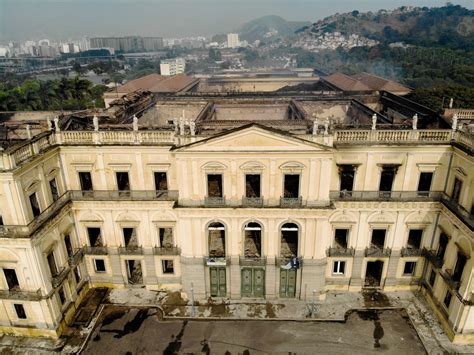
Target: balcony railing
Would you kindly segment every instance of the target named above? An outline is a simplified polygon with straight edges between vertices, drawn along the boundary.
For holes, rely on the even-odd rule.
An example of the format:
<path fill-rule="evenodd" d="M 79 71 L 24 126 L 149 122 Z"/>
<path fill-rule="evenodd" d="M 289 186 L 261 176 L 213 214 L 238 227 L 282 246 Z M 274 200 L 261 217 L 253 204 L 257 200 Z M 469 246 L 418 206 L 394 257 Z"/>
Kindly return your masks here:
<path fill-rule="evenodd" d="M 422 253 L 422 255 L 426 257 L 436 268 L 441 268 L 443 264 L 443 259 L 438 256 L 437 257 L 437 252 L 433 250 L 429 250 L 425 248 L 423 248 Z"/>
<path fill-rule="evenodd" d="M 57 287 L 64 281 L 68 274 L 70 270 L 70 268 L 68 267 L 66 267 L 61 270 L 60 271 L 57 275 L 53 276 L 51 280 L 53 287 Z"/>
<path fill-rule="evenodd" d="M 450 289 L 457 291 L 459 289 L 460 283 L 461 282 L 453 280 L 450 270 L 443 270 L 445 271 L 441 271 L 440 274 Z"/>
<path fill-rule="evenodd" d="M 402 248 L 401 251 L 401 256 L 404 257 L 418 256 L 422 256 L 423 252 L 422 249 L 418 248 Z"/>
<path fill-rule="evenodd" d="M 284 197 L 280 197 L 280 205 L 281 207 L 292 208 L 297 208 L 302 206 L 302 198 L 300 195 L 299 197 L 293 198 Z"/>
<path fill-rule="evenodd" d="M 412 191 L 330 191 L 330 198 L 331 200 L 366 201 L 394 200 L 405 201 L 439 201 L 441 198 L 442 192 L 438 191 L 428 191 L 424 192 Z"/>
<path fill-rule="evenodd" d="M 156 255 L 180 255 L 181 252 L 180 248 L 173 246 L 171 247 L 154 247 L 153 249 L 153 253 Z"/>
<path fill-rule="evenodd" d="M 0 299 L 18 300 L 33 301 L 40 301 L 42 298 L 41 294 L 41 290 L 39 289 L 36 291 L 25 291 L 18 288 L 14 289 L 8 290 L 0 290 Z"/>
<path fill-rule="evenodd" d="M 124 255 L 142 255 L 143 253 L 143 248 L 140 246 L 121 246 L 123 247 L 119 247 L 118 250 L 119 254 Z"/>
<path fill-rule="evenodd" d="M 85 191 L 75 190 L 71 192 L 71 198 L 74 200 L 93 200 L 98 201 L 102 200 L 107 201 L 122 200 L 143 201 L 141 200 L 152 201 L 156 200 L 161 201 L 177 201 L 180 193 L 176 190 L 130 190 L 126 191 L 108 190 L 99 190 Z"/>
<path fill-rule="evenodd" d="M 225 206 L 225 196 L 221 197 L 214 197 L 206 196 L 204 201 L 204 205 L 207 207 L 220 207 Z"/>
<path fill-rule="evenodd" d="M 245 207 L 259 207 L 263 206 L 263 197 L 242 197 L 242 206 Z"/>
<path fill-rule="evenodd" d="M 459 204 L 459 202 L 453 199 L 449 196 L 447 194 L 443 193 L 441 199 L 442 203 L 453 213 L 460 219 L 472 230 L 474 230 L 474 215 L 467 211 L 464 207 Z"/>
<path fill-rule="evenodd" d="M 240 256 L 239 258 L 239 262 L 241 266 L 262 266 L 266 265 L 266 257 L 252 257 Z"/>
<path fill-rule="evenodd" d="M 391 249 L 389 248 L 382 248 L 374 246 L 372 246 L 365 249 L 365 256 L 368 257 L 389 257 L 391 254 Z"/>
<path fill-rule="evenodd" d="M 356 253 L 355 252 L 354 248 L 347 248 L 335 247 L 331 247 L 327 249 L 327 256 L 331 257 L 336 256 L 350 257 L 354 255 Z"/>
<path fill-rule="evenodd" d="M 108 253 L 108 248 L 105 246 L 84 246 L 83 248 L 84 254 L 89 255 L 107 255 Z"/>
<path fill-rule="evenodd" d="M 81 249 L 79 249 L 75 251 L 75 253 L 68 258 L 68 262 L 71 267 L 74 267 L 79 264 L 79 263 L 82 259 L 83 255 L 83 250 Z"/>

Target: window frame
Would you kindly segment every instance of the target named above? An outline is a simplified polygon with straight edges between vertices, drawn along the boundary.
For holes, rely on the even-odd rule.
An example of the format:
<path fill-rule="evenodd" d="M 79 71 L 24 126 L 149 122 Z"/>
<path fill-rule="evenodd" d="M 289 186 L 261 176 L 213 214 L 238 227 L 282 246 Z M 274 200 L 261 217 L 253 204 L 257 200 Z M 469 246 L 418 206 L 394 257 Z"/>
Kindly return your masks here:
<path fill-rule="evenodd" d="M 333 262 L 331 275 L 332 274 L 334 276 L 343 276 L 345 275 L 346 267 L 346 260 L 334 260 Z M 342 267 L 343 271 L 341 273 L 341 269 Z"/>
<path fill-rule="evenodd" d="M 105 259 L 101 258 L 94 258 L 92 259 L 95 273 L 104 274 L 102 273 L 107 273 L 107 269 Z M 101 263 L 102 261 L 104 270 L 98 270 L 97 265 L 97 263 L 99 260 Z"/>

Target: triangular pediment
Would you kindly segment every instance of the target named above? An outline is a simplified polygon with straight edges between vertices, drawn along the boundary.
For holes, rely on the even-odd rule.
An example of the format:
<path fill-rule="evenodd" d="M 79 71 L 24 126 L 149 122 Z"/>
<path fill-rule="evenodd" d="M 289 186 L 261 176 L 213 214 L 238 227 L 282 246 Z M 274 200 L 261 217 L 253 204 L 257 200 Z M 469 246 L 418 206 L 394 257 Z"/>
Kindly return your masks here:
<path fill-rule="evenodd" d="M 223 152 L 230 151 L 279 151 L 283 152 L 300 151 L 328 151 L 329 148 L 313 142 L 305 140 L 287 133 L 256 125 L 252 125 L 239 129 L 229 131 L 192 144 L 176 148 L 177 151 L 197 151 L 201 152 L 206 151 L 218 151 Z"/>

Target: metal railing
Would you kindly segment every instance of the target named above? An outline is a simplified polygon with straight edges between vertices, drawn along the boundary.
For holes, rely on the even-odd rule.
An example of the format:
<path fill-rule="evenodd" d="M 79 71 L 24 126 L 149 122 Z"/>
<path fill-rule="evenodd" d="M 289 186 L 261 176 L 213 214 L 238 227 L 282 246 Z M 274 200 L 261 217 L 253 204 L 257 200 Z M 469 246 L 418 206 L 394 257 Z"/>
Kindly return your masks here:
<path fill-rule="evenodd" d="M 180 255 L 181 251 L 180 248 L 179 248 L 175 246 L 170 246 L 172 247 L 154 247 L 153 249 L 153 253 L 156 255 Z"/>
<path fill-rule="evenodd" d="M 65 280 L 69 273 L 70 269 L 69 267 L 63 267 L 65 268 L 61 269 L 57 275 L 53 276 L 51 280 L 53 287 L 57 287 Z"/>
<path fill-rule="evenodd" d="M 214 197 L 206 196 L 204 202 L 205 207 L 218 207 L 225 206 L 226 201 L 225 200 L 225 196 L 221 197 Z"/>
<path fill-rule="evenodd" d="M 434 250 L 429 250 L 425 248 L 423 248 L 422 251 L 422 255 L 431 262 L 431 264 L 437 268 L 441 268 L 443 264 L 443 259 L 438 256 L 436 251 Z"/>
<path fill-rule="evenodd" d="M 367 201 L 374 200 L 374 201 L 381 200 L 389 200 L 412 201 L 439 201 L 443 193 L 440 191 L 425 191 L 421 192 L 417 191 L 330 191 L 329 195 L 331 200 L 346 200 L 350 201 L 363 200 Z"/>
<path fill-rule="evenodd" d="M 336 256 L 344 256 L 349 257 L 354 256 L 355 252 L 355 249 L 353 248 L 332 247 L 331 247 L 327 249 L 327 256 L 331 257 Z"/>
<path fill-rule="evenodd" d="M 108 255 L 108 248 L 105 246 L 84 246 L 83 248 L 84 254 L 89 255 Z"/>
<path fill-rule="evenodd" d="M 301 207 L 302 205 L 302 198 L 300 195 L 299 197 L 293 198 L 284 197 L 280 197 L 280 205 L 281 207 L 294 208 Z"/>
<path fill-rule="evenodd" d="M 151 201 L 155 200 L 170 201 L 177 201 L 180 193 L 176 190 L 129 190 L 125 191 L 111 190 L 92 190 L 88 191 L 74 190 L 70 191 L 72 200 L 93 200 L 98 201 L 103 200 L 107 201 L 120 200 L 126 200 L 139 201 L 144 200 Z"/>
<path fill-rule="evenodd" d="M 79 264 L 79 263 L 82 259 L 83 255 L 83 251 L 82 249 L 78 249 L 69 257 L 68 258 L 68 262 L 70 266 L 70 267 L 74 267 Z"/>
<path fill-rule="evenodd" d="M 245 207 L 259 207 L 263 206 L 263 197 L 242 197 L 242 206 Z"/>
<path fill-rule="evenodd" d="M 468 211 L 461 205 L 460 205 L 458 201 L 453 199 L 449 196 L 447 194 L 443 193 L 441 197 L 441 202 L 452 212 L 461 220 L 472 230 L 474 230 L 474 215 L 472 214 Z"/>
<path fill-rule="evenodd" d="M 402 248 L 401 251 L 401 255 L 402 257 L 421 256 L 423 255 L 423 250 L 419 248 Z"/>
<path fill-rule="evenodd" d="M 370 246 L 372 247 L 367 247 L 365 250 L 365 256 L 368 257 L 389 257 L 391 254 L 391 249 L 389 248 L 382 248 L 374 246 Z"/>
<path fill-rule="evenodd" d="M 118 253 L 122 255 L 142 255 L 143 253 L 143 248 L 140 246 L 120 246 L 122 247 L 118 247 Z"/>
<path fill-rule="evenodd" d="M 239 262 L 241 266 L 262 266 L 266 265 L 266 257 L 252 257 L 240 256 L 239 258 Z"/>
<path fill-rule="evenodd" d="M 443 271 L 441 271 L 440 274 L 450 289 L 457 291 L 458 291 L 460 286 L 460 282 L 458 281 L 453 280 L 452 276 L 447 269 Z"/>
<path fill-rule="evenodd" d="M 0 290 L 0 299 L 20 300 L 31 301 L 39 301 L 42 299 L 41 290 L 39 289 L 36 291 L 28 291 L 22 290 L 19 288 L 14 288 L 16 289 L 6 290 Z"/>

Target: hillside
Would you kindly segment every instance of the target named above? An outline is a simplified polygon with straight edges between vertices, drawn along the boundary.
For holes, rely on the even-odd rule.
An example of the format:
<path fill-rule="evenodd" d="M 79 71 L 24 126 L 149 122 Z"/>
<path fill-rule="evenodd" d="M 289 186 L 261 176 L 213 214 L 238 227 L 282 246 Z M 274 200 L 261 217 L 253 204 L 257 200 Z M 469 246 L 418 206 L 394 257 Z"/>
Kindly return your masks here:
<path fill-rule="evenodd" d="M 287 21 L 281 17 L 273 15 L 269 15 L 251 21 L 244 24 L 237 30 L 242 40 L 246 40 L 251 43 L 257 40 L 262 40 L 280 38 L 286 37 L 294 35 L 296 30 L 304 26 L 310 25 L 306 22 Z"/>
<path fill-rule="evenodd" d="M 402 7 L 391 11 L 381 10 L 377 12 L 359 13 L 358 11 L 330 16 L 311 25 L 297 30 L 301 37 L 317 37 L 338 32 L 343 36 L 356 35 L 385 44 L 400 42 L 412 45 L 428 47 L 440 46 L 453 49 L 474 50 L 474 12 L 458 5 L 448 5 L 443 7 L 436 8 Z"/>

